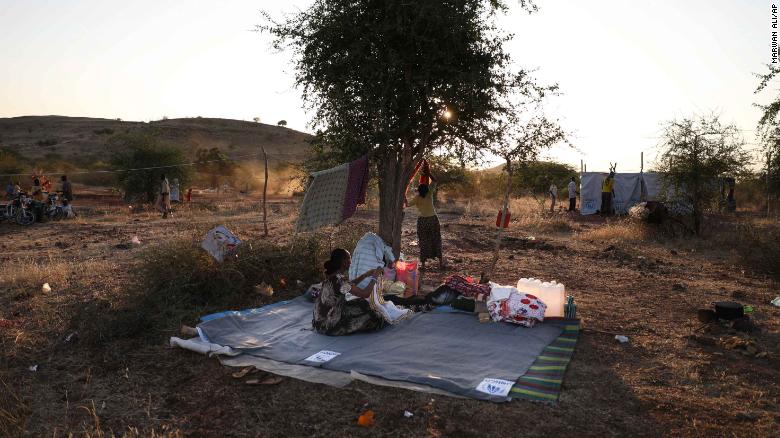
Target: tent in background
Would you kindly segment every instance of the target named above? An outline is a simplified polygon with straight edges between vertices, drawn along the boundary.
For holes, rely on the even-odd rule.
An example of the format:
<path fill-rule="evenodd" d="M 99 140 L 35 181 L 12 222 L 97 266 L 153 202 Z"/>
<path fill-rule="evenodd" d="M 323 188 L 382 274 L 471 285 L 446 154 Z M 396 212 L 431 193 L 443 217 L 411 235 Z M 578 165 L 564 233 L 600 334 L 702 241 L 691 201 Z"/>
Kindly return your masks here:
<path fill-rule="evenodd" d="M 581 174 L 580 183 L 580 213 L 583 215 L 589 215 L 597 213 L 600 209 L 601 205 L 601 185 L 606 175 L 598 172 L 587 172 Z"/>
<path fill-rule="evenodd" d="M 616 214 L 626 214 L 631 207 L 641 202 L 643 192 L 642 183 L 644 174 L 640 173 L 616 173 L 613 189 L 614 194 L 613 201 L 613 207 Z M 601 205 L 601 188 L 603 180 L 607 177 L 607 173 L 595 172 L 586 172 L 581 174 L 580 184 L 580 194 L 581 198 L 580 211 L 581 215 L 588 215 L 595 214 L 600 211 Z"/>
<path fill-rule="evenodd" d="M 642 201 L 642 185 L 643 173 L 615 173 L 615 181 L 613 189 L 614 194 L 613 201 L 613 206 L 615 214 L 627 214 L 629 209 Z"/>

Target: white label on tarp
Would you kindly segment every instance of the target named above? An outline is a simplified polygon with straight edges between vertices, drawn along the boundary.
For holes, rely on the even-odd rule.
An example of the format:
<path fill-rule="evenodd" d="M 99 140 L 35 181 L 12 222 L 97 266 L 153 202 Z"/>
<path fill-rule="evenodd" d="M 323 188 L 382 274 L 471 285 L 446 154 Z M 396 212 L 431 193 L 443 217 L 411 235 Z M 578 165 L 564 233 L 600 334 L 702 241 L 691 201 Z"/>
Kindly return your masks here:
<path fill-rule="evenodd" d="M 331 351 L 323 350 L 303 360 L 310 362 L 319 363 L 323 363 L 327 362 L 340 355 L 340 353 Z"/>
<path fill-rule="evenodd" d="M 478 385 L 477 390 L 484 393 L 491 395 L 500 396 L 506 397 L 509 393 L 514 383 L 506 380 L 486 378 Z"/>

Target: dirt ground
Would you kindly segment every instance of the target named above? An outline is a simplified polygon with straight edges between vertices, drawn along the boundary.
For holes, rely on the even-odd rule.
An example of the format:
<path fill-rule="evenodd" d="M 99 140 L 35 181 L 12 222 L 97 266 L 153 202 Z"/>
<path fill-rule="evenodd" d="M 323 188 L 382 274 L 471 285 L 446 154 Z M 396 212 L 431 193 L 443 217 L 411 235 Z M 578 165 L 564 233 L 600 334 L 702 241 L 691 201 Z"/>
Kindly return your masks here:
<path fill-rule="evenodd" d="M 114 337 L 107 343 L 86 332 L 106 312 L 127 304 L 126 292 L 144 249 L 223 222 L 244 238 L 260 239 L 262 224 L 255 200 L 218 203 L 205 198 L 203 208 L 182 207 L 172 219 L 164 220 L 151 212 L 132 213 L 122 203 L 97 196 L 81 200 L 79 219 L 24 227 L 0 222 L 0 436 L 180 436 L 560 436 L 780 436 L 780 309 L 769 304 L 780 292 L 771 279 L 736 264 L 732 250 L 701 239 L 634 239 L 625 223 L 557 214 L 554 219 L 520 220 L 511 226 L 493 281 L 510 284 L 525 276 L 559 280 L 575 296 L 584 329 L 565 379 L 560 404 L 553 406 L 521 401 L 499 404 L 437 396 L 356 382 L 342 389 L 287 379 L 274 386 L 250 386 L 230 375 L 237 370 L 222 367 L 218 361 L 166 346 L 165 339 L 178 333 L 178 324 L 150 334 L 145 342 Z M 423 279 L 431 286 L 448 273 L 478 274 L 489 261 L 495 229 L 489 217 L 442 207 L 444 250 L 451 265 L 446 273 L 432 268 Z M 695 311 L 714 301 L 735 299 L 754 308 L 753 320 L 761 331 L 747 334 L 720 326 L 700 328 Z M 272 200 L 269 210 L 271 240 L 282 241 L 289 238 L 296 205 L 287 200 Z M 405 221 L 404 253 L 416 255 L 414 214 Z M 363 209 L 344 226 L 372 228 L 376 223 L 376 213 Z M 376 412 L 376 424 L 369 429 L 356 425 L 357 418 L 366 408 Z M 273 298 L 253 297 L 249 302 L 258 306 L 299 293 L 290 289 Z M 629 337 L 627 345 L 615 341 L 615 333 Z M 43 282 L 50 282 L 52 292 L 41 291 Z M 138 235 L 141 245 L 129 244 Z M 415 415 L 405 419 L 404 410 Z"/>

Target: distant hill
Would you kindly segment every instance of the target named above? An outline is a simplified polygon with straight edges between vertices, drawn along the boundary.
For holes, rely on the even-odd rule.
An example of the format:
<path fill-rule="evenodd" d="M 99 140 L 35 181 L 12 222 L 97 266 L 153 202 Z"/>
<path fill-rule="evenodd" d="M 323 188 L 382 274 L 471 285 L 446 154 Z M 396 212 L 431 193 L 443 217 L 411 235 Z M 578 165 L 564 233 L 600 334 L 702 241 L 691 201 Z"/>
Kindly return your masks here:
<path fill-rule="evenodd" d="M 32 162 L 43 160 L 62 160 L 80 167 L 89 166 L 96 162 L 107 162 L 116 151 L 108 147 L 108 140 L 113 135 L 137 131 L 152 127 L 157 131 L 157 137 L 164 142 L 180 147 L 188 157 L 194 158 L 196 149 L 217 147 L 230 157 L 260 153 L 260 146 L 266 147 L 270 162 L 275 164 L 299 162 L 305 158 L 310 148 L 309 141 L 311 135 L 283 127 L 251 122 L 227 119 L 199 118 L 168 119 L 147 123 L 95 118 L 55 116 L 24 116 L 9 118 L 0 118 L 0 148 L 18 152 L 25 161 Z"/>

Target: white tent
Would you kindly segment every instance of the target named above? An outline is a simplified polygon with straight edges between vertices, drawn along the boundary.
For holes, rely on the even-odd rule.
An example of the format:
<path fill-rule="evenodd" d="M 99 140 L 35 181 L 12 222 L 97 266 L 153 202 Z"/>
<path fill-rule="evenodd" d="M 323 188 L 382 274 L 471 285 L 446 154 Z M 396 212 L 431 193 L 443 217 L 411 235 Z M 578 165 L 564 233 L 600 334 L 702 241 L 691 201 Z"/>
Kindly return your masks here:
<path fill-rule="evenodd" d="M 580 184 L 580 211 L 582 215 L 589 215 L 594 214 L 600 210 L 601 204 L 601 186 L 606 174 L 594 172 L 581 173 Z"/>
<path fill-rule="evenodd" d="M 642 201 L 642 183 L 643 173 L 617 173 L 615 176 L 615 181 L 613 189 L 614 194 L 613 201 L 613 208 L 616 214 L 627 214 L 629 209 Z"/>
<path fill-rule="evenodd" d="M 626 214 L 631 207 L 641 202 L 642 198 L 642 185 L 643 173 L 616 173 L 613 189 L 613 208 L 616 214 Z M 602 183 L 608 173 L 591 172 L 581 173 L 581 184 L 580 188 L 581 202 L 580 211 L 582 215 L 589 215 L 597 213 L 601 208 L 601 189 Z"/>

